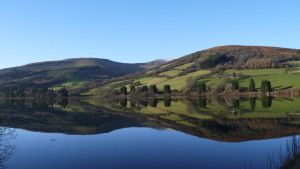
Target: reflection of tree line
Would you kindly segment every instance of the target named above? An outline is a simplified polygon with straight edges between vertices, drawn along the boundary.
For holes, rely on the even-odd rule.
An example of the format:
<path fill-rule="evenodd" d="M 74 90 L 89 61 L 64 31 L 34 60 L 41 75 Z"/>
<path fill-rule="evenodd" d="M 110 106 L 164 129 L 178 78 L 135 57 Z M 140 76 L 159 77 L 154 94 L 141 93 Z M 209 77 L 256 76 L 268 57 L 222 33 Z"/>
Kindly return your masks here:
<path fill-rule="evenodd" d="M 35 110 L 36 109 L 46 109 L 53 108 L 54 104 L 57 104 L 65 108 L 68 104 L 69 103 L 68 99 L 60 99 L 56 100 L 50 99 L 32 99 L 28 100 L 24 99 L 6 99 L 5 101 L 4 99 L 4 104 L 8 106 L 16 107 L 20 109 L 25 109 L 23 108 L 29 107 Z"/>
<path fill-rule="evenodd" d="M 148 107 L 148 106 L 156 108 L 159 101 L 159 100 L 163 100 L 165 108 L 166 107 L 171 107 L 171 103 L 172 101 L 170 97 L 167 97 L 162 99 L 154 98 L 146 99 L 134 98 L 130 98 L 129 100 L 131 109 L 132 108 L 134 108 L 139 110 L 143 107 Z M 119 100 L 120 106 L 126 108 L 128 103 L 128 99 L 126 98 L 122 98 Z"/>
<path fill-rule="evenodd" d="M 163 101 L 165 107 L 171 107 L 172 103 L 171 105 L 172 100 L 170 97 L 166 97 L 162 99 L 152 98 L 148 99 L 132 98 L 128 99 L 126 98 L 122 98 L 118 101 L 122 107 L 127 107 L 128 101 L 130 102 L 130 107 L 133 108 L 137 108 L 139 109 L 143 107 L 148 107 L 148 106 L 156 108 L 159 101 Z M 239 109 L 240 107 L 241 101 L 246 101 L 239 98 L 232 98 L 228 100 L 228 98 L 217 98 L 217 103 L 224 107 L 230 107 Z M 208 103 L 208 98 L 207 98 L 203 96 L 199 96 L 196 103 L 192 100 L 190 101 L 196 104 L 193 104 L 199 108 L 205 109 L 207 107 Z M 271 96 L 267 96 L 263 95 L 260 99 L 261 104 L 263 108 L 268 108 L 272 106 L 272 98 Z M 257 97 L 249 97 L 248 99 L 250 106 L 250 110 L 254 112 L 257 102 Z"/>
<path fill-rule="evenodd" d="M 238 98 L 234 98 L 228 99 L 232 101 L 225 100 L 227 99 L 225 98 L 218 98 L 217 101 L 218 104 L 224 107 L 240 108 L 241 101 L 245 101 L 245 100 Z M 272 99 L 274 99 L 270 96 L 262 96 L 260 99 L 261 104 L 263 108 L 268 108 L 272 106 Z M 249 102 L 251 112 L 252 111 L 254 111 L 257 103 L 257 97 L 251 97 L 247 98 Z M 203 97 L 198 97 L 198 104 L 199 108 L 206 108 L 207 104 L 207 98 Z"/>

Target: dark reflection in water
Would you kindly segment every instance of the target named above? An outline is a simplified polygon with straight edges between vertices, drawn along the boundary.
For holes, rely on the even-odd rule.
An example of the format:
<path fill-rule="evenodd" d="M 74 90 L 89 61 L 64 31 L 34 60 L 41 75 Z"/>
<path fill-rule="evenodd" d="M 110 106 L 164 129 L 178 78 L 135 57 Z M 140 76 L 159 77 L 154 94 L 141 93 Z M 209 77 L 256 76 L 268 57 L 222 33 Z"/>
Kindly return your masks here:
<path fill-rule="evenodd" d="M 167 97 L 161 99 L 157 98 L 144 99 L 132 98 L 125 98 L 110 100 L 65 100 L 4 100 L 1 105 L 1 117 L 6 117 L 2 125 L 36 131 L 51 132 L 58 132 L 72 134 L 95 134 L 133 126 L 138 127 L 144 126 L 157 128 L 157 126 L 172 128 L 196 136 L 222 141 L 239 141 L 283 137 L 299 133 L 300 116 L 298 116 L 300 109 L 298 105 L 300 102 L 299 98 L 290 99 L 266 97 L 256 98 L 213 98 L 201 97 L 190 99 L 174 99 Z M 261 105 L 256 103 L 261 101 Z M 80 129 L 85 127 L 85 130 Z"/>
<path fill-rule="evenodd" d="M 152 99 L 149 99 L 149 105 L 152 107 L 156 108 L 158 103 L 158 99 L 154 98 L 150 98 Z"/>
<path fill-rule="evenodd" d="M 268 108 L 272 106 L 272 97 L 270 96 L 262 96 L 261 99 L 261 103 L 264 108 Z"/>
<path fill-rule="evenodd" d="M 170 107 L 171 105 L 171 98 L 165 97 L 164 100 L 164 106 L 166 107 Z"/>
<path fill-rule="evenodd" d="M 0 111 L 1 125 L 8 135 L 13 135 L 11 128 L 23 129 L 30 131 L 49 133 L 62 133 L 70 135 L 82 135 L 103 134 L 122 129 L 134 127 L 144 129 L 145 127 L 163 131 L 171 129 L 195 136 L 199 140 L 203 138 L 209 139 L 208 143 L 244 142 L 242 141 L 263 140 L 273 138 L 280 138 L 288 136 L 297 135 L 300 133 L 300 98 L 278 98 L 266 97 L 248 98 L 226 97 L 221 98 L 213 97 L 202 97 L 193 98 L 172 98 L 168 97 L 162 98 L 124 98 L 108 100 L 92 99 L 46 100 L 4 100 L 0 101 Z M 14 147 L 6 143 L 7 147 L 4 148 L 3 158 L 0 156 L 0 162 L 5 161 L 13 154 Z M 219 151 L 226 151 L 222 147 L 218 147 Z M 136 136 L 134 135 L 126 141 L 130 141 Z M 210 150 L 202 150 L 207 154 Z M 168 149 L 171 155 L 173 149 Z M 200 165 L 194 163 L 191 167 Z M 168 140 L 167 145 L 173 143 Z M 211 140 L 221 141 L 219 142 L 212 142 Z"/>
<path fill-rule="evenodd" d="M 249 102 L 251 111 L 254 111 L 256 104 L 256 97 L 249 97 L 248 100 L 249 98 Z"/>

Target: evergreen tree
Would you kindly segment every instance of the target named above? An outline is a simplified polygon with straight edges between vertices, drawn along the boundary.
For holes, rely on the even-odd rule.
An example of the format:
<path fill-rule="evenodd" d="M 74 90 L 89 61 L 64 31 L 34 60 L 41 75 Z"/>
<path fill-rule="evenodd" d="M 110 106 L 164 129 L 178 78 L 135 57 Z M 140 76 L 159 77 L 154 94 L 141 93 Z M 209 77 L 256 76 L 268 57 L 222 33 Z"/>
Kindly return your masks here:
<path fill-rule="evenodd" d="M 167 94 L 171 93 L 171 89 L 170 85 L 166 85 L 165 84 L 164 89 L 163 93 L 165 94 Z"/>
<path fill-rule="evenodd" d="M 158 91 L 157 86 L 155 85 L 151 85 L 149 89 L 150 92 L 157 93 Z"/>
<path fill-rule="evenodd" d="M 272 82 L 268 81 L 266 83 L 266 90 L 267 92 L 271 92 L 272 90 L 271 83 Z"/>
<path fill-rule="evenodd" d="M 261 93 L 267 93 L 272 91 L 271 82 L 267 80 L 263 80 L 265 81 L 262 81 L 261 86 Z"/>
<path fill-rule="evenodd" d="M 199 83 L 198 86 L 198 94 L 201 94 L 206 92 L 206 84 L 204 83 Z"/>
<path fill-rule="evenodd" d="M 120 88 L 120 94 L 123 95 L 127 95 L 128 93 L 127 92 L 127 88 L 128 87 L 124 86 Z"/>
<path fill-rule="evenodd" d="M 255 83 L 253 79 L 251 77 L 251 79 L 249 83 L 249 92 L 255 92 L 256 91 L 255 87 Z"/>
<path fill-rule="evenodd" d="M 144 92 L 148 91 L 148 88 L 145 84 L 142 88 L 142 92 Z"/>
<path fill-rule="evenodd" d="M 266 93 L 266 91 L 265 88 L 266 90 L 265 85 L 266 87 L 265 81 L 262 81 L 261 84 L 261 88 L 260 86 L 261 93 Z"/>

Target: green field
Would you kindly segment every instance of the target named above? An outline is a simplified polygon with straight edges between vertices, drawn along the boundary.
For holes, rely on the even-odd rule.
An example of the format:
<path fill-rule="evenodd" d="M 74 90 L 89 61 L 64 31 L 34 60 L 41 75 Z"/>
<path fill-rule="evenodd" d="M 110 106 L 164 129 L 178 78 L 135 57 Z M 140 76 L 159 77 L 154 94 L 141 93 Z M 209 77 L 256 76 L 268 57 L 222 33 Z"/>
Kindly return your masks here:
<path fill-rule="evenodd" d="M 298 67 L 300 66 L 300 61 L 290 61 L 285 63 L 287 64 Z"/>
<path fill-rule="evenodd" d="M 60 84 L 58 84 L 54 86 L 53 86 L 49 88 L 53 88 L 53 90 L 58 90 L 62 88 L 62 87 L 66 87 L 68 89 L 73 89 L 79 87 L 80 87 L 86 82 L 84 81 L 80 81 L 79 79 L 75 78 L 70 78 L 72 79 L 67 79 L 69 80 Z"/>
<path fill-rule="evenodd" d="M 140 81 L 142 85 L 146 85 L 149 86 L 151 85 L 160 83 L 167 80 L 169 78 L 163 77 L 146 77 L 148 78 L 143 78 L 135 80 L 134 82 Z M 131 87 L 130 86 L 130 84 L 126 85 L 127 88 Z"/>
<path fill-rule="evenodd" d="M 248 73 L 248 75 L 257 75 L 259 76 L 254 76 L 244 79 L 240 80 L 240 86 L 244 87 L 248 87 L 250 79 L 253 78 L 255 82 L 256 86 L 256 88 L 260 88 L 261 81 L 265 80 L 269 80 L 271 82 L 273 90 L 274 89 L 285 89 L 296 88 L 300 88 L 300 75 L 290 74 L 281 74 L 282 70 L 280 69 L 276 69 L 272 72 L 275 74 L 269 75 L 261 75 L 260 76 L 260 72 L 257 72 L 257 74 L 251 74 L 259 70 L 244 70 L 242 71 Z M 226 79 L 222 78 L 222 79 L 214 77 L 215 78 L 212 78 L 202 79 L 197 82 L 202 82 L 206 83 L 206 85 L 211 87 L 214 88 L 218 86 L 220 84 L 226 81 Z M 229 72 L 233 72 L 235 71 L 230 70 Z M 269 74 L 273 71 L 268 71 Z M 265 74 L 263 73 L 261 73 L 261 74 Z"/>
<path fill-rule="evenodd" d="M 226 70 L 225 72 L 229 74 L 235 73 L 234 72 L 238 74 L 239 73 L 241 73 L 245 75 L 262 75 L 277 74 L 282 74 L 286 71 L 283 69 L 256 69 L 252 70 Z"/>
<path fill-rule="evenodd" d="M 202 71 L 198 71 L 196 72 L 190 73 L 186 75 L 174 78 L 167 80 L 161 83 L 158 83 L 157 86 L 159 89 L 163 89 L 164 85 L 170 85 L 172 90 L 181 90 L 186 86 L 186 82 L 187 78 L 192 77 L 193 77 L 206 74 L 210 73 L 210 71 L 206 70 L 200 70 Z"/>
<path fill-rule="evenodd" d="M 300 102 L 300 98 L 295 98 L 292 100 L 279 98 L 276 98 L 272 99 L 272 106 L 268 108 L 264 108 L 261 103 L 261 101 L 260 99 L 256 99 L 256 102 L 255 111 L 262 112 L 282 112 L 289 113 L 296 112 L 296 113 L 300 111 L 300 106 L 299 108 Z M 250 106 L 249 101 L 245 101 L 240 104 L 241 108 L 243 108 L 249 110 L 250 110 Z"/>
<path fill-rule="evenodd" d="M 188 63 L 180 66 L 175 67 L 174 69 L 179 70 L 184 70 L 193 65 L 194 64 L 195 64 L 193 61 L 192 63 Z"/>
<path fill-rule="evenodd" d="M 266 76 L 252 77 L 254 80 L 257 88 L 259 88 L 262 80 L 268 80 L 271 82 L 273 90 L 274 89 L 287 89 L 296 88 L 300 88 L 300 76 L 298 75 L 292 75 L 287 74 L 283 75 L 270 75 Z M 240 81 L 240 85 L 244 87 L 248 87 L 249 83 L 249 82 L 251 78 L 247 78 Z"/>
<path fill-rule="evenodd" d="M 167 71 L 159 74 L 159 75 L 164 76 L 176 76 L 183 71 L 179 70 L 169 70 L 171 71 Z"/>

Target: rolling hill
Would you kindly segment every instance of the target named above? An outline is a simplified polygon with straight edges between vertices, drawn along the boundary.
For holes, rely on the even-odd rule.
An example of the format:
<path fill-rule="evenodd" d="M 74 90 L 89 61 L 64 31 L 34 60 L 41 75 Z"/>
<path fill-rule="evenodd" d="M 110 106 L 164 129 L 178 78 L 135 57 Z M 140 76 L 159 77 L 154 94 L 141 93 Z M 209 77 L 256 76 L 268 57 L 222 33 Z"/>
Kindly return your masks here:
<path fill-rule="evenodd" d="M 18 67 L 4 69 L 0 70 L 0 91 L 13 90 L 19 88 L 26 88 L 36 86 L 42 86 L 58 88 L 65 86 L 71 88 L 77 88 L 83 86 L 88 82 L 100 82 L 106 79 L 117 77 L 151 68 L 167 62 L 162 60 L 145 63 L 131 64 L 114 62 L 106 59 L 86 58 L 80 58 L 76 59 L 69 59 L 57 61 L 50 61 L 46 62 L 34 63 Z"/>
<path fill-rule="evenodd" d="M 295 49 L 274 47 L 256 46 L 235 46 L 224 46 L 212 48 L 205 50 L 196 52 L 171 61 L 154 68 L 121 77 L 90 90 L 85 91 L 83 94 L 88 95 L 97 95 L 100 90 L 107 88 L 118 88 L 124 85 L 128 87 L 131 84 L 149 85 L 156 84 L 161 91 L 164 85 L 171 85 L 171 88 L 178 91 L 183 91 L 187 90 L 187 83 L 196 81 L 200 82 L 204 82 L 211 88 L 215 88 L 220 84 L 228 82 L 228 80 L 239 80 L 242 87 L 248 87 L 249 78 L 253 78 L 258 85 L 261 81 L 266 79 L 272 81 L 274 89 L 279 89 L 300 88 L 300 50 Z M 237 76 L 232 77 L 233 73 Z"/>

